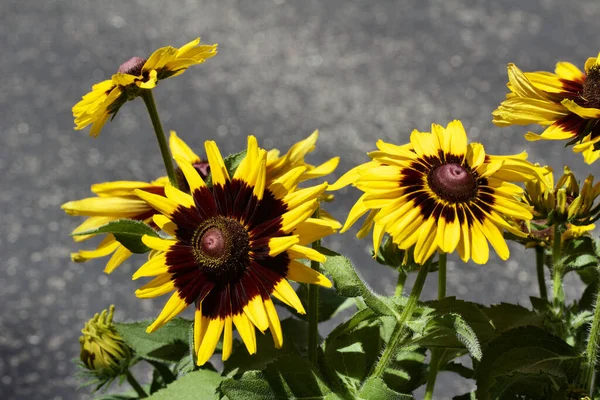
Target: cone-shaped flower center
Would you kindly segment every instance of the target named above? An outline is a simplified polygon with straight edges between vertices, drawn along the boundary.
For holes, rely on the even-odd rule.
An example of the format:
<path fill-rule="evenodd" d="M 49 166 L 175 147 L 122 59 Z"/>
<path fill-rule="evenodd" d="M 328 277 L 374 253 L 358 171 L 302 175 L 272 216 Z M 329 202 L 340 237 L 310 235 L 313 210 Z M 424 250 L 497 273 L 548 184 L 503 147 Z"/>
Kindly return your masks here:
<path fill-rule="evenodd" d="M 133 57 L 119 66 L 118 71 L 120 73 L 128 74 L 136 76 L 141 76 L 142 68 L 146 61 L 145 59 L 138 57 Z"/>
<path fill-rule="evenodd" d="M 218 280 L 225 279 L 238 276 L 243 273 L 249 264 L 249 257 L 250 245 L 249 236 L 245 227 L 237 221 L 228 217 L 218 216 L 205 221 L 202 225 L 197 228 L 192 240 L 193 253 L 199 268 L 205 273 Z"/>
<path fill-rule="evenodd" d="M 476 182 L 471 172 L 459 164 L 453 163 L 439 165 L 431 171 L 428 176 L 428 183 L 432 190 L 441 198 L 450 202 L 465 202 L 472 198 L 476 195 Z"/>
<path fill-rule="evenodd" d="M 600 108 L 600 67 L 595 66 L 587 72 L 587 76 L 583 84 L 583 92 L 581 93 L 582 97 L 586 100 L 589 106 L 595 108 Z"/>
<path fill-rule="evenodd" d="M 226 250 L 226 246 L 225 239 L 222 232 L 218 228 L 214 227 L 206 230 L 200 239 L 199 244 L 203 253 L 209 257 L 214 258 L 220 258 L 225 254 Z"/>

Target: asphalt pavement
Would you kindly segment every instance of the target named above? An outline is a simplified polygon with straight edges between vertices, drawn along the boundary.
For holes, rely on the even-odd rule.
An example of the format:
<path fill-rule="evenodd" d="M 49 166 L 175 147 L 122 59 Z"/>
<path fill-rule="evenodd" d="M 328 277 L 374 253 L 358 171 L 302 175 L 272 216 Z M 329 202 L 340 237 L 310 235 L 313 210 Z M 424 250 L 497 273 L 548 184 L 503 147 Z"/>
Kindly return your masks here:
<path fill-rule="evenodd" d="M 560 172 L 566 163 L 582 178 L 598 170 L 558 142 L 526 143 L 523 126 L 500 129 L 491 123 L 491 113 L 506 94 L 506 64 L 513 61 L 524 70 L 552 70 L 556 61 L 569 60 L 582 67 L 586 58 L 598 54 L 597 23 L 600 17 L 600 3 L 593 0 L 567 2 L 558 0 L 438 1 L 290 1 L 182 1 L 50 0 L 44 1 L 2 0 L 0 9 L 0 186 L 0 399 L 85 399 L 88 392 L 77 389 L 72 359 L 78 357 L 80 329 L 88 318 L 113 303 L 117 305 L 116 319 L 123 320 L 156 316 L 164 300 L 139 300 L 133 295 L 138 284 L 129 278 L 143 258 L 133 258 L 110 276 L 103 274 L 103 260 L 78 265 L 70 261 L 69 253 L 79 248 L 68 235 L 80 220 L 66 216 L 59 206 L 64 202 L 89 196 L 90 184 L 113 180 L 149 180 L 163 174 L 160 155 L 141 99 L 127 104 L 96 139 L 74 130 L 71 108 L 95 82 L 108 78 L 130 56 L 145 56 L 164 45 L 180 46 L 200 35 L 204 43 L 219 43 L 219 55 L 175 78 L 160 83 L 154 94 L 166 130 L 173 129 L 200 153 L 204 139 L 216 140 L 224 154 L 241 150 L 249 133 L 257 136 L 262 146 L 284 149 L 319 128 L 320 139 L 311 161 L 317 163 L 338 155 L 343 158 L 332 180 L 366 158 L 378 138 L 395 143 L 407 143 L 411 129 L 427 130 L 432 122 L 446 124 L 453 119 L 462 119 L 471 140 L 482 142 L 490 154 L 510 154 L 527 150 L 532 161 L 550 165 Z M 454 254 L 449 257 L 448 294 L 487 304 L 507 301 L 529 306 L 529 296 L 537 293 L 533 254 L 514 246 L 508 263 L 492 256 L 488 265 L 463 264 Z M 370 240 L 356 240 L 351 233 L 326 239 L 327 245 L 350 256 L 366 280 L 380 293 L 393 293 L 395 273 L 375 263 L 369 256 Z M 434 398 L 445 399 L 473 388 L 473 384 L 443 373 Z M 327 210 L 343 221 L 359 192 L 347 188 Z M 575 278 L 567 280 L 567 293 L 572 298 L 582 289 Z M 436 283 L 432 275 L 422 298 L 434 299 Z"/>

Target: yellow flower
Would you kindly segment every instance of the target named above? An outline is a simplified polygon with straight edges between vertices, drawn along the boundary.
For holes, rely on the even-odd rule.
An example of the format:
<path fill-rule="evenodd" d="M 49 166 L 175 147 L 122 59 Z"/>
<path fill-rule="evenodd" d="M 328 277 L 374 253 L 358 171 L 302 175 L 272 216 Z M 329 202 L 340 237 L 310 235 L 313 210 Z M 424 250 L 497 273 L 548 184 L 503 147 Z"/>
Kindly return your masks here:
<path fill-rule="evenodd" d="M 109 379 L 114 378 L 125 372 L 128 368 L 132 357 L 131 351 L 122 338 L 112 323 L 114 311 L 114 305 L 111 305 L 109 310 L 104 310 L 101 314 L 97 314 L 86 323 L 85 327 L 81 331 L 83 335 L 80 338 L 81 351 L 80 356 L 83 366 L 100 379 Z"/>
<path fill-rule="evenodd" d="M 600 157 L 600 123 L 600 57 L 592 57 L 586 61 L 583 72 L 573 64 L 566 62 L 558 62 L 554 73 L 542 71 L 536 72 L 523 72 L 513 64 L 508 65 L 509 93 L 499 107 L 493 113 L 493 122 L 499 126 L 539 124 L 547 127 L 542 134 L 528 132 L 525 137 L 529 141 L 546 140 L 567 140 L 569 144 L 574 144 L 573 151 L 582 153 L 586 163 L 591 164 Z"/>
<path fill-rule="evenodd" d="M 212 355 L 219 340 L 223 336 L 222 360 L 226 360 L 231 355 L 234 325 L 250 354 L 257 352 L 255 327 L 261 331 L 270 330 L 276 347 L 282 347 L 283 339 L 279 318 L 271 298 L 273 296 L 303 314 L 304 308 L 287 279 L 329 287 L 332 283 L 325 277 L 297 260 L 301 258 L 324 262 L 325 256 L 306 245 L 334 232 L 340 224 L 310 217 L 318 206 L 318 196 L 326 190 L 327 183 L 302 189 L 296 189 L 306 166 L 297 166 L 270 183 L 266 178 L 267 152 L 259 148 L 255 137 L 249 136 L 246 156 L 231 178 L 216 144 L 210 140 L 204 144 L 212 176 L 212 186 L 207 186 L 201 176 L 182 158 L 174 157 L 189 185 L 190 195 L 168 184 L 164 187 L 167 198 L 142 191 L 135 191 L 137 195 L 160 213 L 154 216 L 154 222 L 173 238 L 167 239 L 144 236 L 142 241 L 157 253 L 134 274 L 133 278 L 155 276 L 153 280 L 136 291 L 139 298 L 151 298 L 174 292 L 155 321 L 148 328 L 148 333 L 158 329 L 190 305 L 195 306 L 194 335 L 194 346 L 198 366 L 206 363 Z"/>
<path fill-rule="evenodd" d="M 510 182 L 521 182 L 536 178 L 543 179 L 546 171 L 526 161 L 526 153 L 508 156 L 497 156 L 486 154 L 481 143 L 467 143 L 466 133 L 460 121 L 453 121 L 446 128 L 433 124 L 430 132 L 412 131 L 409 144 L 399 146 L 381 141 L 377 142 L 378 151 L 369 153 L 372 161 L 358 166 L 343 175 L 330 189 L 334 191 L 351 183 L 364 192 L 352 209 L 342 230 L 343 233 L 362 216 L 369 213 L 357 236 L 364 238 L 373 227 L 373 247 L 378 252 L 383 235 L 387 232 L 400 249 L 407 250 L 414 246 L 414 260 L 421 265 L 437 250 L 447 253 L 457 250 L 464 262 L 470 259 L 479 264 L 487 263 L 489 253 L 488 240 L 502 259 L 508 259 L 509 250 L 503 236 L 505 230 L 522 237 L 526 235 L 506 221 L 512 216 L 527 221 L 533 217 L 529 206 L 522 202 L 523 189 Z"/>
<path fill-rule="evenodd" d="M 141 90 L 154 88 L 158 81 L 182 74 L 189 66 L 201 63 L 217 54 L 217 45 L 200 45 L 200 39 L 198 38 L 178 49 L 169 46 L 158 49 L 146 60 L 139 57 L 134 57 L 122 64 L 112 78 L 93 85 L 92 91 L 88 93 L 73 107 L 72 111 L 75 118 L 75 130 L 80 130 L 92 124 L 90 135 L 96 137 L 108 119 L 115 116 L 121 106 L 126 102 L 133 99 L 139 95 Z"/>
<path fill-rule="evenodd" d="M 154 227 L 151 217 L 157 212 L 133 193 L 137 189 L 164 196 L 164 187 L 168 180 L 165 176 L 152 182 L 126 181 L 108 182 L 92 185 L 91 189 L 96 196 L 63 204 L 62 208 L 70 215 L 88 217 L 85 221 L 71 233 L 75 234 L 97 228 L 110 222 L 125 218 L 142 221 Z M 319 133 L 315 132 L 306 139 L 293 145 L 285 155 L 279 157 L 277 149 L 269 151 L 271 160 L 267 162 L 267 182 L 272 182 L 291 171 L 300 174 L 298 182 L 323 176 L 334 170 L 340 160 L 338 156 L 316 167 L 305 162 L 304 157 L 313 150 Z M 119 243 L 113 235 L 109 233 L 95 250 L 82 250 L 70 255 L 73 261 L 82 262 L 111 255 L 104 272 L 110 274 L 133 254 L 128 249 Z M 209 163 L 201 159 L 175 132 L 171 130 L 169 144 L 173 156 L 194 167 L 203 179 L 207 177 L 210 171 Z M 178 168 L 176 174 L 179 189 L 185 192 L 190 192 L 183 171 Z M 322 209 L 321 218 L 333 223 L 337 221 Z M 73 236 L 76 243 L 89 239 L 95 235 L 84 235 L 82 236 Z"/>

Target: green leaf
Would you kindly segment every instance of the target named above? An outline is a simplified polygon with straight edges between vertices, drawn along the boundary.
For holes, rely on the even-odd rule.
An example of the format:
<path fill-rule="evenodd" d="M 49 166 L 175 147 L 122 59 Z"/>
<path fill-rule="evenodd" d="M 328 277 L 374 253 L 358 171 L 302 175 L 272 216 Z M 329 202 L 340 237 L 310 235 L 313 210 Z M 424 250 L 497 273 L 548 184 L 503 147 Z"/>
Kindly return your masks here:
<path fill-rule="evenodd" d="M 323 267 L 333 279 L 336 288 L 339 295 L 346 297 L 355 297 L 362 296 L 367 306 L 379 315 L 391 315 L 397 318 L 399 317 L 395 304 L 390 300 L 384 297 L 375 294 L 359 276 L 349 259 L 326 248 L 321 248 L 321 253 L 328 257 L 324 264 L 323 262 Z"/>
<path fill-rule="evenodd" d="M 242 376 L 223 380 L 219 388 L 221 393 L 231 399 L 259 400 L 270 399 L 286 399 L 290 398 L 299 399 L 334 399 L 332 392 L 309 362 L 303 358 L 293 355 L 284 355 L 268 365 L 264 371 L 247 371 Z"/>
<path fill-rule="evenodd" d="M 380 335 L 380 330 L 379 325 L 376 321 L 367 324 L 363 324 L 360 328 L 344 335 L 327 338 L 325 345 L 324 358 L 323 360 L 329 369 L 333 371 L 345 386 L 349 386 L 356 390 L 358 390 L 362 381 L 365 379 L 368 373 L 377 359 L 383 344 Z"/>
<path fill-rule="evenodd" d="M 257 353 L 252 355 L 249 354 L 244 344 L 240 341 L 237 342 L 229 359 L 224 362 L 224 375 L 238 375 L 251 370 L 262 370 L 270 363 L 283 356 L 288 355 L 300 355 L 303 350 L 307 347 L 307 337 L 306 333 L 308 329 L 306 322 L 291 318 L 281 321 L 283 336 L 283 345 L 281 349 L 275 348 L 272 337 L 269 333 L 256 336 L 257 344 Z"/>
<path fill-rule="evenodd" d="M 370 377 L 364 384 L 359 393 L 359 398 L 364 399 L 391 400 L 414 400 L 413 396 L 409 394 L 402 394 L 395 391 L 389 388 L 381 378 L 374 377 Z"/>
<path fill-rule="evenodd" d="M 175 375 L 168 366 L 160 362 L 152 360 L 146 360 L 154 367 L 153 376 L 150 388 L 150 392 L 153 393 L 171 383 L 177 379 Z"/>
<path fill-rule="evenodd" d="M 219 398 L 216 391 L 223 378 L 216 372 L 208 370 L 198 370 L 186 374 L 170 384 L 164 389 L 158 391 L 150 396 L 148 400 L 174 400 L 172 399 L 182 400 L 215 399 Z"/>
<path fill-rule="evenodd" d="M 242 151 L 237 153 L 231 154 L 224 158 L 224 163 L 230 177 L 233 177 L 239 165 L 245 157 L 247 150 Z M 211 187 L 212 183 L 212 175 L 209 171 L 209 174 L 206 179 L 206 184 Z"/>
<path fill-rule="evenodd" d="M 189 353 L 188 340 L 188 331 L 192 322 L 181 318 L 175 318 L 153 333 L 146 333 L 146 328 L 153 322 L 150 320 L 145 320 L 137 322 L 123 323 L 115 323 L 115 327 L 126 343 L 129 346 L 135 351 L 136 355 L 142 358 L 155 361 L 171 363 L 178 362 Z"/>
<path fill-rule="evenodd" d="M 559 338 L 550 334 L 543 329 L 531 326 L 513 329 L 505 332 L 488 343 L 484 351 L 484 356 L 474 372 L 477 385 L 477 395 L 480 400 L 503 398 L 515 395 L 539 395 L 543 393 L 549 393 L 556 387 L 564 387 L 568 382 L 572 382 L 580 369 L 581 359 L 573 347 L 569 345 Z"/>
<path fill-rule="evenodd" d="M 126 219 L 118 219 L 120 220 L 112 221 L 99 227 L 85 231 L 72 234 L 72 236 L 77 236 L 106 233 L 115 235 L 116 240 L 133 253 L 146 253 L 151 250 L 140 239 L 145 235 L 159 237 L 158 233 L 148 225 L 141 221 Z"/>
<path fill-rule="evenodd" d="M 355 306 L 355 300 L 347 298 L 341 296 L 333 289 L 319 287 L 318 320 L 320 322 L 328 320 L 334 317 L 344 310 Z M 308 285 L 302 283 L 296 293 L 304 305 L 307 305 L 308 299 Z M 292 311 L 295 316 L 303 320 L 308 320 L 308 316 L 305 314 L 298 314 L 288 306 L 285 306 Z"/>

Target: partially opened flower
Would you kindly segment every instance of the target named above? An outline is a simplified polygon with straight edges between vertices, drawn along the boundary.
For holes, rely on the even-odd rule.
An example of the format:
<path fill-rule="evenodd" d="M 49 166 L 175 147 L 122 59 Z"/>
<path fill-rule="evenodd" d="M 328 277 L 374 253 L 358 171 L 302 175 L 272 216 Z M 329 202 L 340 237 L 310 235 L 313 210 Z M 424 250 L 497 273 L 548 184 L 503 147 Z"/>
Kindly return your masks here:
<path fill-rule="evenodd" d="M 168 180 L 165 176 L 151 182 L 131 181 L 115 181 L 91 185 L 91 191 L 97 196 L 74 201 L 70 201 L 62 205 L 62 209 L 69 215 L 88 217 L 85 221 L 74 230 L 71 234 L 77 234 L 101 227 L 106 224 L 123 218 L 137 220 L 153 225 L 151 217 L 157 212 L 133 193 L 136 189 L 164 196 L 164 187 Z M 132 255 L 131 251 L 117 241 L 113 234 L 107 234 L 95 250 L 81 250 L 70 255 L 74 262 L 83 262 L 93 259 L 111 256 L 106 265 L 104 272 L 111 273 Z M 203 161 L 172 130 L 169 142 L 172 154 L 179 157 L 198 170 L 202 177 L 207 177 L 207 163 Z M 86 241 L 96 235 L 74 235 L 73 237 L 76 242 Z M 183 174 L 178 171 L 184 181 Z"/>
<path fill-rule="evenodd" d="M 526 139 L 531 141 L 542 140 L 565 140 L 570 144 L 574 144 L 573 151 L 582 153 L 586 163 L 591 164 L 600 157 L 600 97 L 600 57 L 592 57 L 586 61 L 583 72 L 573 64 L 566 62 L 558 62 L 554 73 L 544 71 L 534 72 L 523 72 L 513 64 L 508 65 L 509 93 L 499 107 L 493 113 L 493 122 L 499 126 L 539 124 L 547 127 L 540 135 L 530 132 L 525 135 Z"/>
<path fill-rule="evenodd" d="M 327 183 L 302 189 L 295 189 L 306 167 L 300 165 L 270 183 L 266 177 L 266 150 L 259 149 L 255 137 L 249 136 L 247 154 L 231 178 L 216 145 L 212 140 L 205 143 L 206 152 L 212 176 L 212 186 L 207 186 L 196 170 L 181 158 L 175 158 L 188 183 L 190 195 L 169 185 L 164 188 L 167 198 L 142 191 L 136 191 L 137 195 L 161 213 L 153 219 L 172 239 L 143 236 L 144 244 L 158 252 L 134 274 L 134 279 L 155 275 L 153 280 L 135 292 L 139 298 L 151 298 L 174 292 L 155 321 L 147 329 L 152 333 L 192 304 L 195 308 L 194 339 L 197 362 L 200 366 L 210 359 L 219 340 L 223 336 L 222 358 L 227 360 L 232 350 L 233 325 L 250 353 L 256 353 L 255 327 L 261 331 L 270 330 L 276 347 L 281 347 L 283 340 L 280 321 L 271 298 L 273 296 L 304 314 L 304 308 L 287 279 L 330 287 L 331 283 L 326 277 L 303 264 L 299 259 L 324 261 L 324 256 L 306 245 L 334 232 L 340 225 L 310 217 L 318 205 L 318 197 L 326 189 Z"/>
<path fill-rule="evenodd" d="M 534 218 L 529 229 L 529 241 L 525 241 L 528 247 L 551 244 L 553 240 L 553 225 L 558 224 L 564 224 L 563 240 L 580 237 L 595 228 L 594 222 L 600 210 L 600 206 L 595 204 L 596 200 L 600 194 L 600 183 L 595 184 L 593 175 L 588 175 L 580 189 L 579 183 L 571 170 L 565 166 L 564 172 L 555 185 L 553 183 L 554 179 L 550 168 L 546 179 L 552 185 L 548 186 L 536 179 L 526 183 L 526 201 L 533 206 Z"/>
<path fill-rule="evenodd" d="M 121 65 L 111 79 L 103 81 L 93 85 L 92 91 L 86 94 L 81 101 L 76 104 L 72 110 L 75 120 L 76 130 L 80 130 L 92 124 L 90 135 L 96 137 L 108 119 L 115 116 L 121 106 L 126 102 L 140 95 L 140 90 L 154 88 L 158 81 L 179 75 L 192 65 L 200 64 L 217 54 L 217 45 L 200 45 L 200 39 L 198 38 L 178 49 L 170 46 L 157 49 L 148 59 L 133 57 Z"/>
<path fill-rule="evenodd" d="M 412 131 L 409 144 L 401 146 L 378 141 L 376 146 L 380 149 L 369 154 L 372 160 L 351 170 L 329 188 L 334 191 L 351 183 L 364 192 L 352 209 L 342 230 L 343 233 L 362 216 L 369 213 L 358 235 L 363 238 L 373 227 L 373 244 L 376 252 L 386 231 L 401 250 L 414 247 L 414 260 L 421 265 L 431 257 L 436 250 L 447 253 L 457 250 L 464 262 L 470 259 L 479 264 L 487 263 L 489 253 L 488 241 L 502 259 L 508 259 L 509 251 L 502 234 L 506 230 L 521 236 L 525 235 L 506 221 L 510 216 L 529 221 L 532 217 L 530 207 L 522 202 L 523 189 L 511 182 L 521 182 L 536 178 L 544 179 L 545 170 L 533 165 L 526 160 L 526 153 L 509 156 L 497 156 L 486 154 L 482 145 L 478 143 L 468 144 L 466 133 L 460 121 L 453 121 L 445 128 L 433 123 L 431 132 Z"/>

